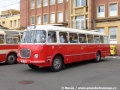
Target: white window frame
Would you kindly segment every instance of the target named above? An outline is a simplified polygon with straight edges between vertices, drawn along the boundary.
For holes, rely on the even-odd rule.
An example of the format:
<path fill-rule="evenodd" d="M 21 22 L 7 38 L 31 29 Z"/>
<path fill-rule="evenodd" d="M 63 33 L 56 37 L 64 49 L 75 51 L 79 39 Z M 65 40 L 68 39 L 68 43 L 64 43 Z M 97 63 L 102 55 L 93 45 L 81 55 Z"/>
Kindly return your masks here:
<path fill-rule="evenodd" d="M 98 32 L 103 33 L 105 33 L 105 29 L 103 28 L 98 28 Z"/>
<path fill-rule="evenodd" d="M 33 16 L 31 16 L 30 21 L 31 21 L 31 25 L 34 25 L 35 23 L 35 17 Z"/>
<path fill-rule="evenodd" d="M 17 24 L 17 20 L 14 20 L 14 25 L 16 28 Z"/>
<path fill-rule="evenodd" d="M 76 0 L 76 7 L 84 7 L 85 6 L 85 0 Z M 82 1 L 84 1 L 84 5 L 82 5 Z M 78 1 L 79 1 L 79 2 Z M 78 4 L 79 3 L 79 4 Z"/>
<path fill-rule="evenodd" d="M 41 7 L 41 0 L 37 0 L 37 8 Z"/>
<path fill-rule="evenodd" d="M 50 5 L 54 5 L 56 2 L 56 0 L 50 0 Z"/>
<path fill-rule="evenodd" d="M 43 0 L 43 6 L 48 6 L 48 0 Z"/>
<path fill-rule="evenodd" d="M 44 24 L 47 24 L 48 22 L 48 14 L 44 14 L 43 20 Z M 47 22 L 45 22 L 45 15 L 47 15 Z"/>
<path fill-rule="evenodd" d="M 31 0 L 30 4 L 31 2 L 31 9 L 34 9 L 35 7 L 35 0 Z"/>
<path fill-rule="evenodd" d="M 63 0 L 58 0 L 58 3 L 63 3 Z"/>
<path fill-rule="evenodd" d="M 55 23 L 55 13 L 51 13 L 50 16 L 50 23 Z"/>
<path fill-rule="evenodd" d="M 85 26 L 84 26 L 84 16 L 76 16 L 76 27 L 77 29 L 84 29 Z M 79 18 L 78 20 L 77 17 L 83 17 L 83 18 Z M 82 28 L 82 26 L 84 27 Z M 83 23 L 83 25 L 82 24 Z M 80 24 L 78 25 L 78 24 Z M 83 22 L 82 21 L 83 21 Z M 79 26 L 79 27 L 78 26 Z"/>
<path fill-rule="evenodd" d="M 109 5 L 109 16 L 118 16 L 118 3 L 112 3 L 110 4 Z M 111 5 L 116 5 L 116 11 L 111 11 Z"/>
<path fill-rule="evenodd" d="M 99 7 L 98 5 L 97 12 L 97 16 L 98 18 L 103 17 L 105 17 L 105 5 L 100 5 Z M 100 11 L 100 7 L 104 7 L 104 12 L 98 12 Z"/>
<path fill-rule="evenodd" d="M 37 24 L 41 24 L 41 15 L 38 15 L 36 19 L 37 19 L 36 22 L 37 20 Z"/>
<path fill-rule="evenodd" d="M 63 12 L 58 12 L 58 20 L 57 18 L 58 22 L 63 22 Z"/>

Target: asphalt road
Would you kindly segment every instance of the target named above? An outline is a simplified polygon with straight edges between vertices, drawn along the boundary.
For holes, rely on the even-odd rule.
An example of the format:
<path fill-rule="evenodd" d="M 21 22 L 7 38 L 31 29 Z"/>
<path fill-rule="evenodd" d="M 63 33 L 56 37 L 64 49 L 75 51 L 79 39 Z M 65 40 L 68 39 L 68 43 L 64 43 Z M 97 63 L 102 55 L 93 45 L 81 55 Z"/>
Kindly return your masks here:
<path fill-rule="evenodd" d="M 23 64 L 18 64 L 10 65 L 0 64 L 0 90 L 86 90 L 88 89 L 84 89 L 89 87 L 89 90 L 120 90 L 120 57 L 112 57 L 112 56 L 102 60 L 102 61 L 98 63 L 94 63 L 89 61 L 76 63 L 67 65 L 66 68 L 59 72 L 50 72 L 47 68 L 36 70 L 31 70 L 27 65 Z M 95 86 L 96 88 L 101 87 L 106 87 L 107 89 L 95 89 Z M 109 87 L 113 87 L 113 89 L 108 89 L 108 86 Z M 90 89 L 90 86 L 92 88 Z M 94 89 L 92 89 L 93 87 Z"/>

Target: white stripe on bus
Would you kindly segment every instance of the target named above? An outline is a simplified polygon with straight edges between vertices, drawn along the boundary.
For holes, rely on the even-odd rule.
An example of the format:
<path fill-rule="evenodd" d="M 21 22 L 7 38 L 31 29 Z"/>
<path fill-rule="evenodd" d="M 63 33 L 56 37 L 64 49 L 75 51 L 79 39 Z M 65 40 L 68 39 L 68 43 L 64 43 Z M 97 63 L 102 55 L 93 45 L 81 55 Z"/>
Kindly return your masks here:
<path fill-rule="evenodd" d="M 6 49 L 8 50 L 0 50 L 0 54 L 6 54 L 12 51 L 17 52 L 18 52 L 18 49 L 8 49 L 10 50 Z"/>

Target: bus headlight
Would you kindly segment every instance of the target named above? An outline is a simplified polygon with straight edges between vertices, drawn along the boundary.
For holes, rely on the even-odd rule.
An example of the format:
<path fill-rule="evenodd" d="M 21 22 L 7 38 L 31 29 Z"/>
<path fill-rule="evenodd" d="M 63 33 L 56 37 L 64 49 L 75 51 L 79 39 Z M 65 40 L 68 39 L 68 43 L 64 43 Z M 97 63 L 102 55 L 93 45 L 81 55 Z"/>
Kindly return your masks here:
<path fill-rule="evenodd" d="M 34 58 L 38 58 L 38 56 L 40 55 L 36 54 L 35 53 Z"/>

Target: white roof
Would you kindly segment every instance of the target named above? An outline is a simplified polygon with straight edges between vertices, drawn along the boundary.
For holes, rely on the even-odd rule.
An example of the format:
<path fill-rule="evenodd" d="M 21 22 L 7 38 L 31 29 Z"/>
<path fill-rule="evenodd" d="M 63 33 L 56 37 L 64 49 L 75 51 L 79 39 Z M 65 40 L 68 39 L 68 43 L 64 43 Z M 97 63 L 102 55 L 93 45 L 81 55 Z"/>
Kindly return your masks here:
<path fill-rule="evenodd" d="M 0 34 L 5 34 L 7 32 L 23 32 L 23 30 L 0 30 Z"/>
<path fill-rule="evenodd" d="M 86 34 L 90 34 L 94 35 L 92 34 L 97 35 L 106 35 L 106 34 L 92 31 L 82 30 L 69 28 L 63 27 L 54 26 L 50 25 L 36 25 L 35 27 L 37 28 L 33 29 L 30 30 L 45 30 L 47 31 L 50 30 L 63 31 L 64 33 L 64 31 L 69 32 L 80 33 Z"/>

